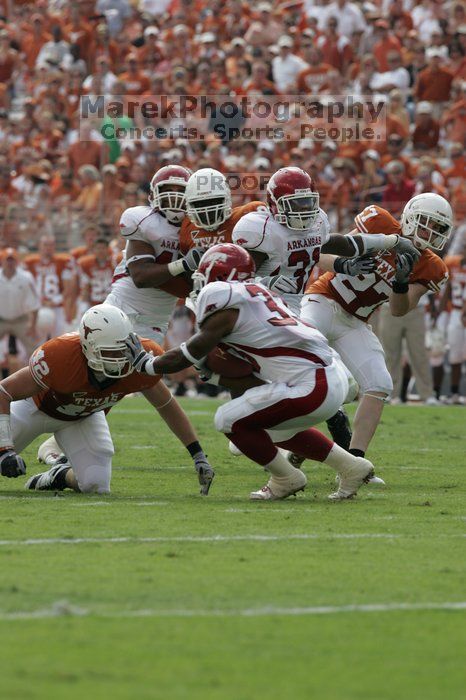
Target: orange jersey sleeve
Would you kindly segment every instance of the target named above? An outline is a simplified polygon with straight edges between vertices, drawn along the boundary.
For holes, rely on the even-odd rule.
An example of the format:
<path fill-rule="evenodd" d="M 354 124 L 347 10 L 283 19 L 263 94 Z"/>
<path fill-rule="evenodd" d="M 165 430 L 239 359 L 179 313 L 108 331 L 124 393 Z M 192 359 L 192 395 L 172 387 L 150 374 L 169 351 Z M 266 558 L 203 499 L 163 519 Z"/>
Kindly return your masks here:
<path fill-rule="evenodd" d="M 401 226 L 397 220 L 386 210 L 376 205 L 370 205 L 357 215 L 354 220 L 357 228 L 361 233 L 392 234 L 396 234 L 401 233 Z"/>
<path fill-rule="evenodd" d="M 82 351 L 78 333 L 69 333 L 48 341 L 34 351 L 30 359 L 29 366 L 32 376 L 43 391 L 33 397 L 37 407 L 49 416 L 66 421 L 78 420 L 100 410 L 107 411 L 127 394 L 143 391 L 155 386 L 162 377 L 158 376 L 154 377 L 134 372 L 120 379 L 110 380 L 101 385 L 94 382 L 85 357 Z M 152 340 L 142 339 L 143 348 L 157 356 L 163 353 L 162 348 Z"/>
<path fill-rule="evenodd" d="M 218 243 L 231 243 L 233 229 L 241 217 L 266 205 L 258 201 L 254 201 L 241 206 L 234 208 L 230 217 L 220 226 L 214 231 L 207 231 L 198 227 L 194 224 L 186 216 L 183 221 L 180 230 L 180 251 L 184 255 L 193 247 L 198 246 L 206 249 Z"/>

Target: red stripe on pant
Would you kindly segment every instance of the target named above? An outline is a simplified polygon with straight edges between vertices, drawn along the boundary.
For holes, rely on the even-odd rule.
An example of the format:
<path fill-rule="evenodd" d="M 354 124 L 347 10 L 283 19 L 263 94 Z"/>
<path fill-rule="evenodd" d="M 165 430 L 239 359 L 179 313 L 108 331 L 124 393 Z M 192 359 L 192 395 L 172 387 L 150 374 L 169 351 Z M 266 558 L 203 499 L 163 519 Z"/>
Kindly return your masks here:
<path fill-rule="evenodd" d="M 232 431 L 227 437 L 249 458 L 259 464 L 264 465 L 270 463 L 276 455 L 277 451 L 270 437 L 264 429 L 272 429 L 279 424 L 294 418 L 312 413 L 321 405 L 327 396 L 328 388 L 325 369 L 321 368 L 316 371 L 316 383 L 314 389 L 306 396 L 290 399 L 285 399 L 258 411 L 235 422 L 232 427 Z M 307 435 L 304 439 L 306 445 L 307 457 L 320 461 L 324 460 L 333 445 L 327 438 L 316 430 L 301 432 Z M 290 439 L 295 443 L 297 435 Z M 313 457 L 309 456 L 312 451 Z"/>

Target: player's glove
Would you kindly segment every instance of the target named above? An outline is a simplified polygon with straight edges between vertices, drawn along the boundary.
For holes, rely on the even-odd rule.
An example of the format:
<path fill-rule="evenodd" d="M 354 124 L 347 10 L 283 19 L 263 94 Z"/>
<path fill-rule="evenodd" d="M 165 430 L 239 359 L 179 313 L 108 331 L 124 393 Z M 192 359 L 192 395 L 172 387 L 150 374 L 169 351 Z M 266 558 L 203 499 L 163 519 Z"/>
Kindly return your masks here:
<path fill-rule="evenodd" d="M 417 261 L 421 254 L 421 251 L 417 249 L 414 245 L 409 239 L 398 236 L 398 241 L 393 250 L 398 255 L 405 254 L 409 254 L 413 259 L 413 264 Z"/>
<path fill-rule="evenodd" d="M 276 276 L 267 277 L 260 279 L 260 282 L 269 289 L 279 295 L 284 294 L 295 294 L 298 292 L 299 282 L 298 278 L 292 278 L 281 275 L 274 275 Z"/>
<path fill-rule="evenodd" d="M 185 272 L 194 272 L 198 267 L 201 259 L 206 249 L 195 247 L 190 249 L 186 255 L 181 259 L 183 266 Z"/>
<path fill-rule="evenodd" d="M 377 261 L 372 255 L 367 254 L 360 256 L 351 258 L 337 257 L 334 262 L 334 268 L 335 272 L 344 274 L 350 276 L 364 275 L 371 274 L 377 266 Z"/>
<path fill-rule="evenodd" d="M 200 486 L 200 494 L 207 496 L 211 485 L 215 475 L 215 473 L 210 464 L 203 458 L 195 461 L 195 468 L 197 473 Z"/>
<path fill-rule="evenodd" d="M 23 459 L 12 449 L 5 449 L 0 451 L 0 471 L 1 475 L 10 478 L 15 478 L 26 474 L 26 465 Z"/>
<path fill-rule="evenodd" d="M 155 372 L 149 372 L 146 367 L 148 362 L 154 359 L 152 355 L 144 349 L 138 336 L 132 331 L 125 340 L 126 349 L 124 354 L 134 368 L 140 373 L 155 374 Z"/>
<path fill-rule="evenodd" d="M 407 284 L 412 270 L 415 263 L 415 258 L 408 253 L 406 253 L 396 255 L 395 276 L 395 281 L 400 284 Z"/>

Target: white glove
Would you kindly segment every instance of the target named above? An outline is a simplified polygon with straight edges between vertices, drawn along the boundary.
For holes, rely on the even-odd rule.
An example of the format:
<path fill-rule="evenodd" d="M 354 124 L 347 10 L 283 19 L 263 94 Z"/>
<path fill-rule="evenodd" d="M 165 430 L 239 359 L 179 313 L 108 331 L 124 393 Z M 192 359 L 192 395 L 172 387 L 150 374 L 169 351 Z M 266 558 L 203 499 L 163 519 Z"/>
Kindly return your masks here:
<path fill-rule="evenodd" d="M 367 254 L 360 256 L 351 258 L 337 257 L 334 261 L 334 268 L 335 272 L 344 274 L 350 276 L 367 275 L 372 273 L 377 266 L 377 260 L 372 256 Z"/>
<path fill-rule="evenodd" d="M 421 251 L 417 249 L 414 245 L 409 239 L 398 236 L 398 241 L 392 250 L 396 251 L 397 255 L 407 254 L 413 259 L 413 264 L 418 260 L 421 254 Z"/>

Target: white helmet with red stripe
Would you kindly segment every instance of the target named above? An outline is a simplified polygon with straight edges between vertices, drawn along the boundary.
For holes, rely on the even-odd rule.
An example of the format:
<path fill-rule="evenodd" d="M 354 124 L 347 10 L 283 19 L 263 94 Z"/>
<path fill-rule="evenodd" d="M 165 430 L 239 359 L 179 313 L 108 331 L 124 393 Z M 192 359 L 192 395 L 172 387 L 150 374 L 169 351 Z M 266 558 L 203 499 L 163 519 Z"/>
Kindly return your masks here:
<path fill-rule="evenodd" d="M 310 228 L 319 213 L 319 195 L 310 176 L 303 169 L 296 167 L 285 167 L 278 170 L 270 179 L 267 186 L 267 203 L 276 221 L 295 231 L 305 230 Z"/>
<path fill-rule="evenodd" d="M 451 206 L 446 199 L 436 193 L 426 192 L 417 195 L 410 199 L 404 208 L 401 220 L 402 232 L 404 236 L 412 238 L 419 248 L 424 249 L 428 248 L 437 251 L 442 251 L 452 231 L 453 221 L 453 214 Z"/>
<path fill-rule="evenodd" d="M 186 203 L 185 192 L 187 183 L 191 174 L 190 170 L 182 166 L 176 165 L 169 165 L 161 168 L 154 174 L 150 183 L 150 188 L 149 203 L 152 208 L 157 210 L 163 214 L 170 223 L 176 224 L 181 223 L 186 213 Z"/>

